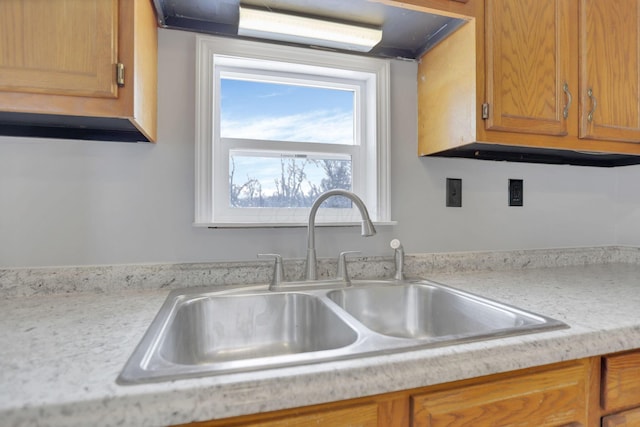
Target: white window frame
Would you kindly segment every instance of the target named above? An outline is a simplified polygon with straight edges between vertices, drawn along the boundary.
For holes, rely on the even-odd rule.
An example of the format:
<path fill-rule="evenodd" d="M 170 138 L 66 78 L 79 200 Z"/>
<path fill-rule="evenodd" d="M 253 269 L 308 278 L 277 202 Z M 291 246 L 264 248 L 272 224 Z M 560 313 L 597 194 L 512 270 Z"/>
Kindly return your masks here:
<path fill-rule="evenodd" d="M 195 225 L 211 227 L 258 227 L 305 226 L 309 209 L 274 208 L 281 213 L 264 208 L 229 208 L 229 143 L 236 149 L 257 151 L 256 141 L 220 137 L 220 132 L 216 127 L 219 120 L 216 99 L 218 77 L 227 73 L 237 76 L 244 70 L 250 75 L 253 69 L 285 82 L 312 75 L 321 76 L 321 80 L 329 85 L 360 84 L 357 91 L 367 98 L 361 124 L 356 112 L 355 135 L 363 147 L 344 145 L 331 144 L 331 150 L 327 150 L 327 144 L 317 143 L 305 144 L 304 151 L 323 153 L 342 152 L 356 156 L 366 156 L 359 177 L 353 176 L 353 191 L 363 199 L 374 222 L 379 224 L 390 223 L 389 166 L 389 61 L 374 58 L 286 46 L 198 35 L 196 60 L 196 140 Z M 346 225 L 356 223 L 359 218 L 355 206 L 346 216 L 343 209 L 320 209 L 317 223 L 328 225 Z M 273 142 L 284 152 L 297 152 L 301 143 Z"/>

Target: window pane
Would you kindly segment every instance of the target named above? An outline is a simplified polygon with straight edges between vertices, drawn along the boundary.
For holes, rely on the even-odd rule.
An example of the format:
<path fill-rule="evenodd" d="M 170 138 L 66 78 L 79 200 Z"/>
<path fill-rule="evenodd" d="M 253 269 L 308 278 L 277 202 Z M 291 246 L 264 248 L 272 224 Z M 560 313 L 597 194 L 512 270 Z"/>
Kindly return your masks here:
<path fill-rule="evenodd" d="M 354 145 L 354 106 L 355 92 L 351 90 L 343 90 L 339 89 L 221 78 L 221 137 L 263 140 L 326 143 Z"/>
<path fill-rule="evenodd" d="M 230 195 L 229 206 L 241 208 L 287 208 L 310 207 L 315 199 L 323 192 L 333 189 L 352 190 L 352 162 L 350 157 L 331 154 L 323 155 L 279 155 L 267 153 L 250 153 L 239 151 L 231 151 L 229 162 L 229 187 Z M 343 197 L 332 197 L 321 206 L 335 208 L 351 208 L 351 201 Z"/>

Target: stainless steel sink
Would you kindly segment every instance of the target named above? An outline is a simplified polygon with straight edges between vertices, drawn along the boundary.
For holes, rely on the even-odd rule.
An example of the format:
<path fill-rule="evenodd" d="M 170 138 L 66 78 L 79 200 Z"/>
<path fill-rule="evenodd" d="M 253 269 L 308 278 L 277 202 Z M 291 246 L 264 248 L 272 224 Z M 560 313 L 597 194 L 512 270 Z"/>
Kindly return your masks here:
<path fill-rule="evenodd" d="M 562 322 L 428 281 L 353 281 L 351 287 L 341 287 L 339 282 L 316 282 L 285 284 L 290 290 L 274 292 L 263 286 L 245 287 L 225 291 L 195 288 L 172 291 L 118 378 L 118 383 L 125 384 L 240 372 L 355 358 L 384 353 L 390 353 L 549 330 L 568 327 Z"/>
<path fill-rule="evenodd" d="M 538 316 L 532 316 L 512 307 L 509 308 L 449 289 L 429 284 L 409 284 L 402 286 L 376 286 L 342 289 L 329 292 L 328 297 L 369 329 L 381 334 L 397 337 L 423 340 L 436 339 L 443 337 L 479 336 L 505 330 L 539 324 L 543 320 Z"/>
<path fill-rule="evenodd" d="M 339 317 L 321 300 L 311 295 L 296 293 L 258 294 L 239 296 L 203 296 L 185 301 L 176 308 L 175 315 L 168 324 L 158 349 L 159 355 L 168 362 L 186 365 L 220 363 L 246 359 L 261 358 L 334 349 L 349 345 L 357 339 L 357 332 Z"/>

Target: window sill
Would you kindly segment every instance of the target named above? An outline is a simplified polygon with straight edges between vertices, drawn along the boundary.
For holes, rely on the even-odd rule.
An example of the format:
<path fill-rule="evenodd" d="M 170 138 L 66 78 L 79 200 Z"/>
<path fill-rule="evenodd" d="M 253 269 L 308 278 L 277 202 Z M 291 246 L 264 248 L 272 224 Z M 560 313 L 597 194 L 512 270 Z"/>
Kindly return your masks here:
<path fill-rule="evenodd" d="M 308 224 L 306 223 L 193 223 L 193 227 L 200 228 L 209 228 L 213 229 L 224 228 L 302 228 L 306 228 Z M 360 221 L 356 222 L 330 223 L 315 222 L 315 227 L 353 227 L 360 226 Z M 399 223 L 396 221 L 373 221 L 374 226 L 393 226 Z"/>

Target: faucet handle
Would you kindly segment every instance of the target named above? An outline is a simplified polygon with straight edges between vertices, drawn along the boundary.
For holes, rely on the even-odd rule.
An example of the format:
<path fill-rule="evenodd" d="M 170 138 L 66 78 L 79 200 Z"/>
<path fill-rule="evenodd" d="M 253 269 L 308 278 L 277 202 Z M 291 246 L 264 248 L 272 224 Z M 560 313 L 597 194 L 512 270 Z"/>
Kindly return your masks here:
<path fill-rule="evenodd" d="M 394 239 L 390 241 L 390 245 L 394 250 L 394 257 L 395 271 L 394 280 L 404 280 L 404 249 L 399 239 Z"/>
<path fill-rule="evenodd" d="M 348 287 L 350 284 L 350 279 L 348 273 L 346 259 L 347 255 L 352 254 L 361 253 L 361 251 L 344 251 L 339 254 L 338 263 L 338 267 L 337 272 L 336 279 L 344 281 Z"/>
<path fill-rule="evenodd" d="M 258 254 L 257 257 L 260 258 L 270 257 L 275 259 L 272 279 L 270 283 L 269 290 L 278 290 L 281 284 L 284 279 L 284 272 L 282 258 L 281 254 Z"/>

